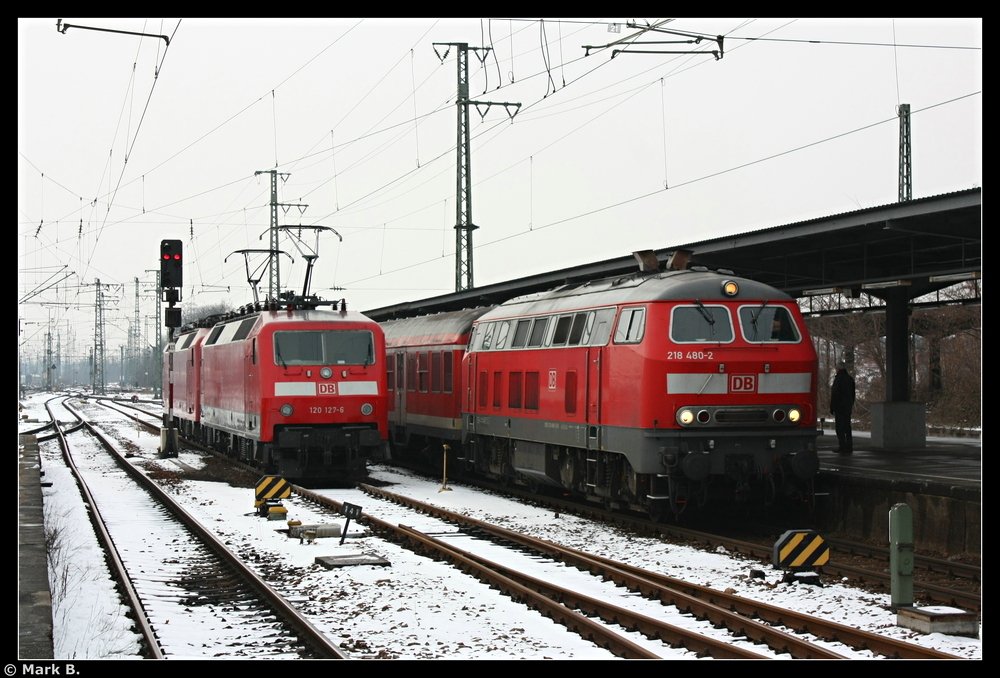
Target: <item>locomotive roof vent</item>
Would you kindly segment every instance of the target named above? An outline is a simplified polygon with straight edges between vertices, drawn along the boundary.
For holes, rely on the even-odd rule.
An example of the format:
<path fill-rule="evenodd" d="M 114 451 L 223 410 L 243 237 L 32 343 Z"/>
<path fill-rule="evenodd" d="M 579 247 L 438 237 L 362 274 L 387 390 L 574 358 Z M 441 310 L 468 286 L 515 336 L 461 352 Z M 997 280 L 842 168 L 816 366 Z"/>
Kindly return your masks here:
<path fill-rule="evenodd" d="M 656 273 L 659 269 L 659 262 L 654 251 L 650 250 L 644 250 L 642 251 L 635 251 L 632 253 L 639 264 L 639 270 L 643 273 Z"/>
<path fill-rule="evenodd" d="M 683 249 L 678 249 L 672 253 L 667 263 L 667 270 L 683 270 L 689 267 L 689 266 L 693 252 L 691 250 Z"/>

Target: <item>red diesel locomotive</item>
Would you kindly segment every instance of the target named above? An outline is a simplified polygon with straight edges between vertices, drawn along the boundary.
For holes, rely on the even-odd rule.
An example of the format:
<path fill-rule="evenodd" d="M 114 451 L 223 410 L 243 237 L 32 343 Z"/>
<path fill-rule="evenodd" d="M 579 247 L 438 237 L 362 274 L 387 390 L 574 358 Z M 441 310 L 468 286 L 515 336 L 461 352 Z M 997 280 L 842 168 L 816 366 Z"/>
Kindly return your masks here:
<path fill-rule="evenodd" d="M 688 505 L 761 496 L 768 503 L 780 494 L 811 501 L 813 479 L 818 469 L 816 417 L 817 357 L 795 300 L 771 286 L 694 266 L 683 270 L 655 271 L 577 284 L 514 299 L 494 307 L 384 322 L 393 374 L 393 443 L 450 442 L 449 469 L 463 469 L 535 488 L 552 487 L 612 507 L 644 511 L 657 518 L 681 513 Z"/>
<path fill-rule="evenodd" d="M 185 330 L 167 347 L 164 362 L 164 409 L 176 422 L 183 435 L 291 481 L 316 484 L 350 483 L 366 476 L 368 460 L 381 460 L 387 449 L 387 409 L 384 335 L 379 325 L 359 312 L 348 312 L 342 301 L 339 311 L 317 309 L 318 302 L 308 303 L 300 299 L 280 305 L 247 307 L 227 316 L 209 320 L 213 326 Z"/>

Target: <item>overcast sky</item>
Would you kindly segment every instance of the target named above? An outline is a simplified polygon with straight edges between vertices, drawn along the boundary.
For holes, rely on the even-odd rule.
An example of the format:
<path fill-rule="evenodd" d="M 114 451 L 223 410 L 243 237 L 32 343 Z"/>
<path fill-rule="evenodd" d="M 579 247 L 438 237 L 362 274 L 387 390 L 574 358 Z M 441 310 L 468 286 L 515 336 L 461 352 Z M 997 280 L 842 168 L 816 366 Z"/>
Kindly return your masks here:
<path fill-rule="evenodd" d="M 463 43 L 484 49 L 469 52 L 469 97 L 483 103 L 470 111 L 475 285 L 487 285 L 544 271 L 893 202 L 898 199 L 899 104 L 911 105 L 913 197 L 918 198 L 982 185 L 982 19 L 432 19 L 127 19 L 62 17 L 62 33 L 55 18 L 18 19 L 18 290 L 22 350 L 38 351 L 49 320 L 64 346 L 72 332 L 78 353 L 93 342 L 95 282 L 103 286 L 107 351 L 116 355 L 135 312 L 136 278 L 144 327 L 154 312 L 153 286 L 161 238 L 182 239 L 186 258 L 182 308 L 253 301 L 248 277 L 268 282 L 261 255 L 243 255 L 238 250 L 268 248 L 270 171 L 280 172 L 278 224 L 324 227 L 310 291 L 362 310 L 444 294 L 455 290 L 457 50 L 433 43 Z M 301 291 L 316 231 L 306 229 L 304 245 L 282 236 L 281 287 Z M 636 34 L 632 20 L 675 32 L 647 32 L 640 40 L 659 44 L 606 46 Z M 699 43 L 665 43 L 690 36 L 705 35 Z M 698 51 L 695 55 L 639 52 Z"/>

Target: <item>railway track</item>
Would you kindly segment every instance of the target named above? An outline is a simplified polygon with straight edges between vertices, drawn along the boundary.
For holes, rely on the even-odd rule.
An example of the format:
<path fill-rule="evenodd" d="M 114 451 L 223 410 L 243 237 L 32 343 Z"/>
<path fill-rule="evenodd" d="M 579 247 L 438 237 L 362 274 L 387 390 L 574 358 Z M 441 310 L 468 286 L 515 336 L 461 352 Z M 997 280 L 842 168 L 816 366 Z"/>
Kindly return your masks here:
<path fill-rule="evenodd" d="M 132 455 L 68 402 L 64 407 L 74 415 L 86 432 L 87 440 L 69 442 L 61 426 L 54 426 L 66 464 L 72 470 L 120 588 L 142 637 L 143 655 L 152 658 L 185 657 L 278 658 L 282 657 L 345 658 L 344 653 L 283 598 L 276 593 L 127 458 Z"/>
<path fill-rule="evenodd" d="M 738 533 L 746 528 L 735 524 L 731 521 L 715 524 L 715 529 L 707 530 L 650 520 L 646 517 L 616 511 L 559 497 L 523 491 L 516 487 L 504 486 L 462 478 L 463 482 L 492 491 L 507 494 L 520 500 L 546 505 L 558 511 L 580 515 L 641 534 L 654 535 L 707 549 L 725 548 L 728 552 L 743 554 L 770 567 L 775 537 L 740 538 L 728 535 L 720 530 Z M 915 553 L 914 595 L 919 604 L 952 606 L 981 615 L 981 570 L 978 564 L 956 562 Z M 851 582 L 871 590 L 886 593 L 890 592 L 889 548 L 863 544 L 844 539 L 824 539 L 831 548 L 830 561 L 819 570 L 824 577 Z M 760 529 L 758 524 L 755 531 L 781 535 L 785 528 Z M 426 469 L 415 469 L 416 472 L 427 473 Z"/>

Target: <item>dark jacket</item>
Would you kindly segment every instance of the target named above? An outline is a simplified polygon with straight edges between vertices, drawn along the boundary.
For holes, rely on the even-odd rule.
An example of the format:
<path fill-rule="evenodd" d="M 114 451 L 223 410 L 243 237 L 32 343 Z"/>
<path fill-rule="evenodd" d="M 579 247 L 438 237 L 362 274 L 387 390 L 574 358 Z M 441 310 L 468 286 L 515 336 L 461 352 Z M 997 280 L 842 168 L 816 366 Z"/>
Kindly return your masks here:
<path fill-rule="evenodd" d="M 855 384 L 854 380 L 844 368 L 840 368 L 837 372 L 831 388 L 831 412 L 839 412 L 850 414 L 854 404 L 855 398 Z"/>

